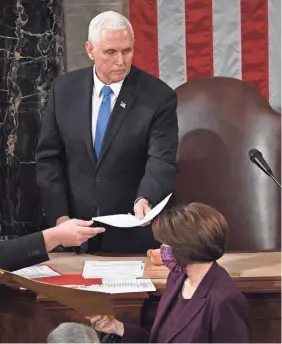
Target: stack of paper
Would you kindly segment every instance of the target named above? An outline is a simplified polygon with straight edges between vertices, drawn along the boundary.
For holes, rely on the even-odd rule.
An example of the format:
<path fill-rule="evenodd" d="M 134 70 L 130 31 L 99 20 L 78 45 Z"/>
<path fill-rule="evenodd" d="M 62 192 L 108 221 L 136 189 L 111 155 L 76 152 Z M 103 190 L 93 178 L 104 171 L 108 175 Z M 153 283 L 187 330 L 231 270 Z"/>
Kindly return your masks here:
<path fill-rule="evenodd" d="M 105 279 L 102 281 L 102 285 L 96 285 L 81 287 L 77 289 L 92 291 L 95 291 L 113 294 L 121 293 L 142 292 L 149 292 L 156 291 L 156 289 L 151 280 L 152 279 L 138 279 L 132 278 L 134 279 L 116 279 L 118 280 L 110 279 Z"/>
<path fill-rule="evenodd" d="M 83 278 L 105 278 L 112 279 L 133 278 L 139 278 L 143 276 L 144 270 L 144 265 L 143 261 L 85 261 L 83 273 Z"/>
<path fill-rule="evenodd" d="M 19 276 L 26 278 L 31 278 L 29 279 L 38 278 L 49 277 L 60 276 L 60 274 L 55 271 L 48 266 L 46 265 L 40 265 L 36 266 L 33 266 L 29 267 L 14 271 L 13 273 Z"/>

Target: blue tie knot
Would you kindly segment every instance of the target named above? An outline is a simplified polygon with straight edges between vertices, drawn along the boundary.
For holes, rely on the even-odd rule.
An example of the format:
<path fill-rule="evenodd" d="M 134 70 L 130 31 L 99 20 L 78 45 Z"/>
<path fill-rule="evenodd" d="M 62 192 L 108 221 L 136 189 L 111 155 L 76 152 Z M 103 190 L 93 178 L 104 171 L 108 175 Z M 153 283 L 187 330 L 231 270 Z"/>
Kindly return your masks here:
<path fill-rule="evenodd" d="M 111 94 L 112 90 L 110 86 L 105 86 L 107 85 L 103 86 L 102 91 L 104 97 L 109 96 Z"/>

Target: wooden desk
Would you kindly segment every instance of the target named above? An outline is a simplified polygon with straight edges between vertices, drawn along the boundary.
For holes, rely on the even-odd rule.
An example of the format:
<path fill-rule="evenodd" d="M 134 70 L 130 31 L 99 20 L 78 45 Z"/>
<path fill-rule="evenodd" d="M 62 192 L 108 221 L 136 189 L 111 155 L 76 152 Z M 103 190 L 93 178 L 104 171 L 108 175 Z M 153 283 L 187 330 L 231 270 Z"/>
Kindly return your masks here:
<path fill-rule="evenodd" d="M 280 252 L 262 252 L 260 253 L 241 253 L 227 254 L 218 261 L 229 273 L 237 284 L 239 290 L 243 292 L 248 300 L 250 308 L 250 333 L 252 342 L 281 342 L 281 256 Z M 122 295 L 117 295 L 115 299 L 116 318 L 122 321 L 140 324 L 148 329 L 151 327 L 161 294 L 165 287 L 168 270 L 162 266 L 153 266 L 147 261 L 144 277 L 151 277 L 157 289 L 156 293 L 134 293 Z M 47 263 L 61 273 L 81 273 L 85 260 L 113 260 L 143 259 L 145 262 L 145 257 L 109 257 L 101 257 L 84 254 L 78 256 L 71 253 L 50 254 L 51 261 Z M 53 301 L 39 294 L 38 299 L 48 310 L 52 311 L 57 320 L 62 322 L 68 320 L 82 321 L 81 317 L 76 312 Z"/>
<path fill-rule="evenodd" d="M 95 256 L 87 254 L 77 255 L 74 253 L 57 253 L 49 255 L 50 261 L 46 263 L 60 273 L 82 273 L 85 260 L 141 260 L 145 261 L 145 257 L 107 257 Z M 136 324 L 141 324 L 141 310 L 146 299 L 149 299 L 149 294 L 145 292 L 141 293 L 135 293 L 118 295 L 114 300 L 116 318 L 119 319 Z M 45 306 L 45 308 L 53 312 L 53 315 L 56 319 L 56 321 L 62 321 L 70 320 L 79 322 L 84 321 L 78 313 L 67 307 L 61 305 L 54 301 L 49 299 L 43 295 L 39 295 L 37 300 Z"/>

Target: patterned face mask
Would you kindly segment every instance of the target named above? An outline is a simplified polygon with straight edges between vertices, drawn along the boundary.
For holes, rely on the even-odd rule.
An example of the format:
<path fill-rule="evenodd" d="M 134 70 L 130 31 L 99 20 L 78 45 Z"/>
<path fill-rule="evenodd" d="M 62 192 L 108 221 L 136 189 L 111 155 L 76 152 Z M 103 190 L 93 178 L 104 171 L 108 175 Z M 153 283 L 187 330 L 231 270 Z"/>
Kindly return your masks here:
<path fill-rule="evenodd" d="M 170 270 L 174 272 L 184 272 L 185 270 L 185 266 L 182 266 L 177 263 L 175 258 L 172 252 L 172 248 L 168 246 L 162 245 L 160 248 L 160 252 L 162 261 L 165 266 Z"/>

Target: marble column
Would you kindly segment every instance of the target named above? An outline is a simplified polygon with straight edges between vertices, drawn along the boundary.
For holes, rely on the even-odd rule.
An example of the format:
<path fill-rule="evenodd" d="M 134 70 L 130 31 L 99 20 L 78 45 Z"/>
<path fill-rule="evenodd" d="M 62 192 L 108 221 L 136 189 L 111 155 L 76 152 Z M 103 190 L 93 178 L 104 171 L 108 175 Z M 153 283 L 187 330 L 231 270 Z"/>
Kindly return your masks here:
<path fill-rule="evenodd" d="M 1 24 L 0 29 L 1 80 L 0 93 L 0 239 L 10 236 L 24 235 L 38 230 L 42 225 L 42 217 L 40 209 L 38 193 L 36 185 L 35 164 L 34 157 L 41 121 L 53 78 L 64 71 L 64 48 L 63 19 L 61 7 L 61 0 L 1 0 L 0 15 Z"/>

